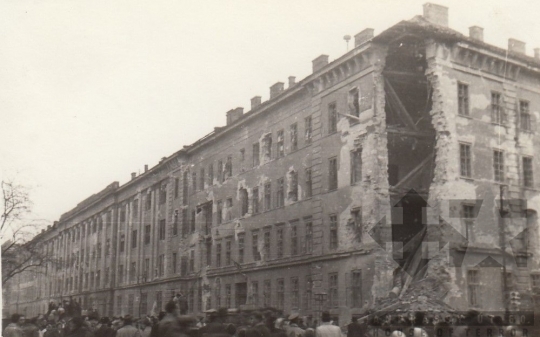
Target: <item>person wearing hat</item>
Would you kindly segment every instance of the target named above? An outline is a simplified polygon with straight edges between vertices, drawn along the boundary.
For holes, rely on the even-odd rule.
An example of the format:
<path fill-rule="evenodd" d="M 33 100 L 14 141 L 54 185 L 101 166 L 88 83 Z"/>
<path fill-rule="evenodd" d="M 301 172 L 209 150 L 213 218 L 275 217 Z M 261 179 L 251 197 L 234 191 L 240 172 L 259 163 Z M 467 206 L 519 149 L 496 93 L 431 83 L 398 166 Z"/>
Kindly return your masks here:
<path fill-rule="evenodd" d="M 341 337 L 341 329 L 337 326 L 333 325 L 332 322 L 330 314 L 328 311 L 323 311 L 321 317 L 321 321 L 322 321 L 321 325 L 317 327 L 315 331 L 316 337 Z"/>
<path fill-rule="evenodd" d="M 116 335 L 116 331 L 110 327 L 111 323 L 109 318 L 107 317 L 102 317 L 99 321 L 95 331 L 94 334 L 95 337 L 115 337 Z"/>
<path fill-rule="evenodd" d="M 298 326 L 299 320 L 299 315 L 296 313 L 292 313 L 288 318 L 289 322 L 289 326 L 286 328 L 286 332 L 288 337 L 304 337 L 305 331 Z"/>

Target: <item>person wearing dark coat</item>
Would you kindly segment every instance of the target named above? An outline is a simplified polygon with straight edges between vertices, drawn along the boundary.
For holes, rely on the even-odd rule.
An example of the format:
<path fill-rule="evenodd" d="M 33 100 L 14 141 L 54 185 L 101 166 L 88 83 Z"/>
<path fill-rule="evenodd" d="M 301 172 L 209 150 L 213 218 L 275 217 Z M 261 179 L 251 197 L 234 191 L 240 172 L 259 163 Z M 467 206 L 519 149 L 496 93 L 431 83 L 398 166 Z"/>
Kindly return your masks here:
<path fill-rule="evenodd" d="M 347 327 L 347 337 L 364 337 L 366 333 L 364 326 L 359 323 L 357 317 L 353 317 L 351 322 Z"/>
<path fill-rule="evenodd" d="M 93 337 L 93 335 L 87 328 L 84 323 L 84 319 L 82 317 L 78 316 L 77 317 L 73 317 L 68 323 L 69 328 L 65 336 L 68 337 Z"/>
<path fill-rule="evenodd" d="M 188 322 L 181 323 L 183 322 L 179 320 L 178 314 L 178 310 L 177 306 L 175 302 L 171 300 L 171 301 L 167 303 L 165 307 L 166 311 L 166 314 L 163 318 L 158 325 L 158 333 L 159 337 L 188 337 L 187 332 L 189 328 L 189 324 L 185 324 Z"/>
<path fill-rule="evenodd" d="M 97 337 L 115 337 L 116 335 L 116 331 L 110 327 L 110 321 L 108 317 L 102 317 L 99 321 L 96 331 L 94 332 L 94 336 Z"/>

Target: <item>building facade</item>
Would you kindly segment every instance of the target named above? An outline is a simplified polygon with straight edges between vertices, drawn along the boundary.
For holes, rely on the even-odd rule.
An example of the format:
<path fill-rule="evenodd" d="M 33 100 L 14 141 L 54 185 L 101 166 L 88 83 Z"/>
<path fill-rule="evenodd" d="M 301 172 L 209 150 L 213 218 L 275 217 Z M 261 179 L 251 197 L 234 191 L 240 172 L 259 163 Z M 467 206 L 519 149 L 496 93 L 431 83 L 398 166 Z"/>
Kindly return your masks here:
<path fill-rule="evenodd" d="M 178 291 L 187 296 L 190 313 L 219 307 L 240 308 L 273 307 L 314 317 L 326 309 L 342 324 L 372 308 L 391 294 L 405 296 L 418 287 L 435 284 L 428 293 L 455 309 L 502 310 L 510 304 L 507 297 L 512 290 L 521 293 L 521 308 L 533 308 L 540 281 L 537 216 L 540 206 L 537 122 L 540 110 L 540 49 L 533 58 L 525 55 L 525 43 L 510 38 L 508 51 L 484 43 L 482 27 L 471 27 L 469 37 L 448 28 L 448 9 L 426 3 L 423 15 L 401 22 L 376 36 L 368 28 L 355 36 L 355 48 L 330 63 L 326 54 L 313 60 L 313 73 L 299 82 L 290 76 L 287 88 L 280 81 L 271 87 L 268 102 L 254 96 L 249 113 L 238 107 L 227 112 L 227 124 L 167 158 L 122 186 L 116 182 L 79 204 L 36 238 L 58 263 L 50 263 L 45 272 L 22 282 L 10 282 L 9 312 L 26 310 L 27 316 L 44 312 L 49 301 L 76 298 L 84 308 L 95 307 L 101 315 L 145 315 L 155 307 L 159 309 Z"/>

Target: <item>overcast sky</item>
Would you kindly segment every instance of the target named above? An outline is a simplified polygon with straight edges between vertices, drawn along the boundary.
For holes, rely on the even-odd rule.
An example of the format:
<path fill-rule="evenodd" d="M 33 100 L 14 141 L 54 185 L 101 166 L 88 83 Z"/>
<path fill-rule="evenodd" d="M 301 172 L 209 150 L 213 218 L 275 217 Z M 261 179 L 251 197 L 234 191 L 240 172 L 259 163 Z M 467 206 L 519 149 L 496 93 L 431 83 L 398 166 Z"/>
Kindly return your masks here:
<path fill-rule="evenodd" d="M 353 35 L 368 27 L 374 28 L 376 34 L 396 23 L 422 13 L 423 0 L 362 0 L 348 1 L 284 0 L 149 1 L 43 0 L 2 0 L 0 4 L 0 174 L 2 178 L 11 177 L 30 187 L 34 208 L 33 217 L 53 222 L 81 201 L 114 181 L 125 183 L 133 172 L 141 172 L 145 164 L 155 166 L 161 157 L 167 156 L 225 124 L 225 111 L 242 105 L 248 112 L 250 98 L 259 95 L 268 100 L 270 86 L 279 81 L 287 83 L 287 77 L 293 75 L 299 80 L 310 74 L 312 60 L 322 54 L 330 55 L 330 62 L 347 51 L 343 35 Z M 540 5 L 524 0 L 503 1 L 439 0 L 435 2 L 449 7 L 450 27 L 467 34 L 469 26 L 478 25 L 485 28 L 485 41 L 506 49 L 508 38 L 513 37 L 526 42 L 529 56 L 540 43 Z"/>

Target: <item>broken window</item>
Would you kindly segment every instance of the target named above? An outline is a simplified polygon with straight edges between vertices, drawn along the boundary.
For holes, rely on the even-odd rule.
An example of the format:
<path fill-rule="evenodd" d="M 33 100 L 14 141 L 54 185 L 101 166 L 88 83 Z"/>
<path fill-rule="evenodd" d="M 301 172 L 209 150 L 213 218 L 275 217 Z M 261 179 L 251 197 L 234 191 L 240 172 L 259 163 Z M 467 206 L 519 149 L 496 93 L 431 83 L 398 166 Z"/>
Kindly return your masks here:
<path fill-rule="evenodd" d="M 263 140 L 263 153 L 265 160 L 266 161 L 267 161 L 271 160 L 272 156 L 272 135 L 270 134 L 266 134 Z"/>
<path fill-rule="evenodd" d="M 305 140 L 306 144 L 310 144 L 312 140 L 312 118 L 313 117 L 309 116 L 304 119 L 305 129 Z"/>
<path fill-rule="evenodd" d="M 465 116 L 469 116 L 469 96 L 468 85 L 463 83 L 458 83 L 458 114 Z"/>
<path fill-rule="evenodd" d="M 298 255 L 298 222 L 299 221 L 295 220 L 290 222 L 291 228 L 291 255 L 293 256 Z"/>
<path fill-rule="evenodd" d="M 529 102 L 521 100 L 519 103 L 520 119 L 520 129 L 524 131 L 531 131 L 531 117 L 529 109 Z"/>
<path fill-rule="evenodd" d="M 245 256 L 244 250 L 245 238 L 244 234 L 239 234 L 238 237 L 238 263 L 244 263 L 244 254 Z"/>
<path fill-rule="evenodd" d="M 159 240 L 165 240 L 165 236 L 166 226 L 165 219 L 161 219 L 163 220 L 159 220 Z"/>
<path fill-rule="evenodd" d="M 217 213 L 216 215 L 217 219 L 217 223 L 218 225 L 222 223 L 223 215 L 223 204 L 221 200 L 218 200 L 217 203 Z"/>
<path fill-rule="evenodd" d="M 288 195 L 288 199 L 291 201 L 297 201 L 298 199 L 298 173 L 295 171 L 291 171 L 288 176 L 289 178 L 288 184 L 289 186 Z"/>
<path fill-rule="evenodd" d="M 328 105 L 328 133 L 331 134 L 336 132 L 337 130 L 337 109 L 336 104 L 337 103 L 333 102 Z"/>
<path fill-rule="evenodd" d="M 328 180 L 328 186 L 330 191 L 335 190 L 337 189 L 338 185 L 338 178 L 337 163 L 337 159 L 338 158 L 334 157 L 329 159 L 329 168 L 328 175 L 329 173 Z"/>
<path fill-rule="evenodd" d="M 254 261 L 259 261 L 261 258 L 260 253 L 258 247 L 258 232 L 254 231 L 252 234 L 252 253 Z"/>
<path fill-rule="evenodd" d="M 474 307 L 480 306 L 479 305 L 479 285 L 480 287 L 479 278 L 479 271 L 477 270 L 468 270 L 467 274 L 468 290 L 468 296 L 469 304 Z"/>
<path fill-rule="evenodd" d="M 329 277 L 328 284 L 328 301 L 329 305 L 333 308 L 337 308 L 339 303 L 338 292 L 338 274 L 336 273 L 330 273 L 328 277 Z"/>
<path fill-rule="evenodd" d="M 329 229 L 330 227 L 330 232 L 329 239 L 330 249 L 337 249 L 338 247 L 338 228 L 337 215 L 333 214 L 329 216 L 330 224 Z"/>
<path fill-rule="evenodd" d="M 307 198 L 311 198 L 312 196 L 312 169 L 310 168 L 306 168 L 305 171 L 305 197 Z"/>
<path fill-rule="evenodd" d="M 494 150 L 493 155 L 494 180 L 498 182 L 504 182 L 504 154 L 502 151 Z"/>
<path fill-rule="evenodd" d="M 284 242 L 283 227 L 281 226 L 280 225 L 277 229 L 276 233 L 277 239 L 277 258 L 283 258 Z"/>
<path fill-rule="evenodd" d="M 264 197 L 265 207 L 265 211 L 271 210 L 271 183 L 269 182 L 264 185 Z"/>
<path fill-rule="evenodd" d="M 247 189 L 243 188 L 240 188 L 239 193 L 240 200 L 241 204 L 241 215 L 242 217 L 248 213 L 249 203 L 249 201 Z"/>
<path fill-rule="evenodd" d="M 460 173 L 462 177 L 465 177 L 470 178 L 471 176 L 471 148 L 470 144 L 468 144 L 460 143 Z"/>
<path fill-rule="evenodd" d="M 351 152 L 351 184 L 354 184 L 358 182 L 361 182 L 362 174 L 362 149 L 360 148 Z"/>
<path fill-rule="evenodd" d="M 208 171 L 207 185 L 210 186 L 214 185 L 213 184 L 214 175 L 213 164 L 209 164 Z"/>
<path fill-rule="evenodd" d="M 533 158 L 529 157 L 524 157 L 522 158 L 523 170 L 523 183 L 525 187 L 533 187 L 534 185 L 533 170 Z"/>
<path fill-rule="evenodd" d="M 233 164 L 232 163 L 232 156 L 228 156 L 227 159 L 225 167 L 225 179 L 232 177 Z"/>
<path fill-rule="evenodd" d="M 362 299 L 362 271 L 360 270 L 354 270 L 351 274 L 351 302 L 352 300 L 351 307 L 354 308 L 360 308 L 363 306 Z"/>
<path fill-rule="evenodd" d="M 260 164 L 260 146 L 258 142 L 253 144 L 252 157 L 253 155 L 253 167 L 259 166 Z"/>
<path fill-rule="evenodd" d="M 254 187 L 252 191 L 252 214 L 256 214 L 259 213 L 259 189 L 258 187 Z"/>
<path fill-rule="evenodd" d="M 296 151 L 298 147 L 297 127 L 297 123 L 295 123 L 290 126 L 290 131 L 291 147 L 291 151 Z"/>
<path fill-rule="evenodd" d="M 354 88 L 349 91 L 349 114 L 353 116 L 359 117 L 360 113 L 360 95 L 359 90 L 358 88 Z"/>
<path fill-rule="evenodd" d="M 279 130 L 277 133 L 277 145 L 276 143 L 277 149 L 277 158 L 283 157 L 284 155 L 284 132 L 283 130 Z"/>
<path fill-rule="evenodd" d="M 306 217 L 305 219 L 304 217 L 305 229 L 305 252 L 308 254 L 312 253 L 313 249 L 313 231 L 312 218 L 310 217 Z"/>
<path fill-rule="evenodd" d="M 194 172 L 192 172 L 192 184 L 193 192 L 196 192 L 197 190 L 197 174 L 194 170 Z"/>
<path fill-rule="evenodd" d="M 277 181 L 276 201 L 276 206 L 277 208 L 285 206 L 284 205 L 284 178 L 279 178 Z"/>
<path fill-rule="evenodd" d="M 501 103 L 501 94 L 497 92 L 492 92 L 491 95 L 491 119 L 492 123 L 500 124 L 504 124 L 506 120 L 505 115 L 502 104 Z"/>

